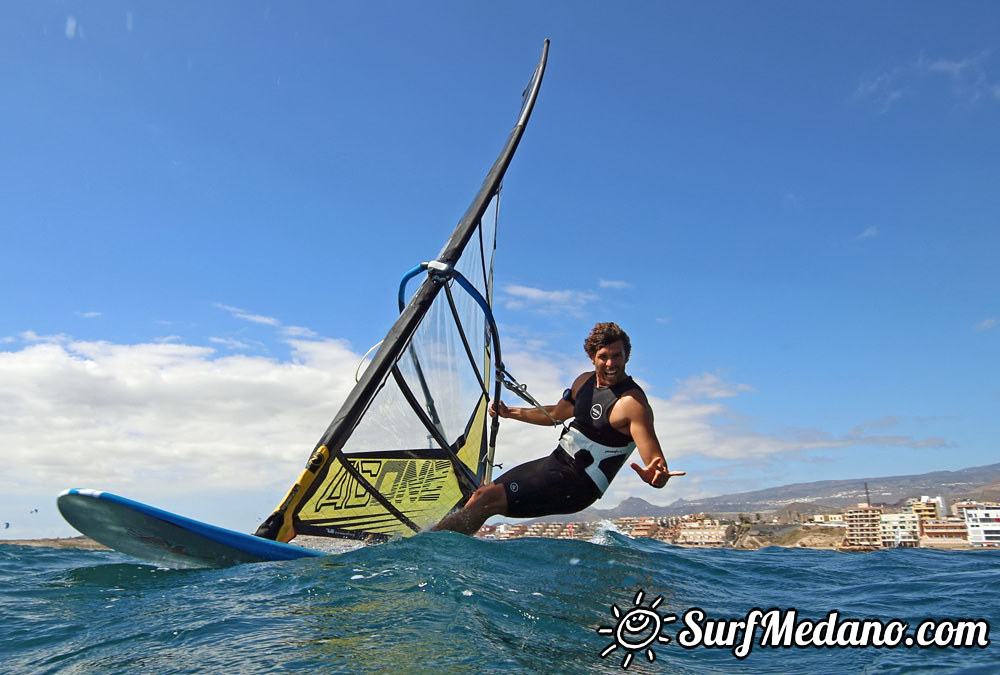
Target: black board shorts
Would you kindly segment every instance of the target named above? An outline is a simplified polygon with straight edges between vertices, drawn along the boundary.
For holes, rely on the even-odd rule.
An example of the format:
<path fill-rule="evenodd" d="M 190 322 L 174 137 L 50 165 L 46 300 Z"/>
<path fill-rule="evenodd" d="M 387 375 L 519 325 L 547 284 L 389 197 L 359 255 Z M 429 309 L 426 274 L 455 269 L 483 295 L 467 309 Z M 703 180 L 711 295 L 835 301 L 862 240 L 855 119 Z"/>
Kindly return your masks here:
<path fill-rule="evenodd" d="M 602 495 L 592 480 L 560 446 L 548 456 L 516 466 L 492 482 L 504 485 L 508 506 L 506 515 L 511 517 L 528 518 L 560 514 L 571 514 L 583 510 L 595 502 Z"/>

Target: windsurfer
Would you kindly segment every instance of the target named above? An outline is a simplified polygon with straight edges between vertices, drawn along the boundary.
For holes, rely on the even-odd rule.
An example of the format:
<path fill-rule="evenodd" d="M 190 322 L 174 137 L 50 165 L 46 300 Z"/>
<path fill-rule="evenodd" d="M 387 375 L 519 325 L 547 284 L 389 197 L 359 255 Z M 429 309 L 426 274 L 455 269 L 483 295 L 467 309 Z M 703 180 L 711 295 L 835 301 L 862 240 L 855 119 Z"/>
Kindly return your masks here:
<path fill-rule="evenodd" d="M 512 408 L 499 401 L 490 407 L 490 415 L 546 426 L 573 417 L 573 422 L 564 431 L 554 452 L 549 456 L 517 466 L 475 492 L 462 509 L 452 513 L 435 526 L 433 530 L 450 530 L 472 535 L 493 515 L 526 518 L 575 513 L 584 509 L 600 498 L 633 449 L 637 449 L 645 466 L 630 464 L 643 481 L 655 488 L 663 488 L 671 477 L 685 474 L 681 471 L 669 471 L 653 426 L 653 415 L 645 393 L 624 371 L 632 349 L 628 335 L 616 323 L 597 323 L 583 345 L 594 366 L 594 370 L 579 375 L 557 404 L 543 408 Z"/>

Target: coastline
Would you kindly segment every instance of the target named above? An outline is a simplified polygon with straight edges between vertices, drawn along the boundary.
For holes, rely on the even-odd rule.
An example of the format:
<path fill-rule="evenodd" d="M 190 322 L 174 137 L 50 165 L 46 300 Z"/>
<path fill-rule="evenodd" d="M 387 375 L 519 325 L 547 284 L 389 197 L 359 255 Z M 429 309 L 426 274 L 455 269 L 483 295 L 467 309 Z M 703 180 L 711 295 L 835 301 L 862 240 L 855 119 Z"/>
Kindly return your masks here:
<path fill-rule="evenodd" d="M 60 538 L 20 539 L 13 540 L 0 539 L 0 544 L 8 544 L 17 546 L 42 547 L 61 549 L 98 550 L 110 550 L 109 548 L 95 541 L 84 536 L 80 536 Z"/>
<path fill-rule="evenodd" d="M 30 547 L 42 547 L 58 549 L 95 550 L 111 550 L 111 549 L 87 537 L 81 535 L 73 537 L 6 540 L 0 539 L 0 544 Z M 766 542 L 763 546 L 776 546 L 780 548 L 810 548 L 818 550 L 836 550 L 836 546 L 822 545 L 806 545 L 801 543 L 790 545 L 780 545 Z M 680 547 L 687 548 L 734 548 L 746 550 L 754 550 L 762 546 L 738 547 L 710 546 L 700 546 L 681 544 Z M 311 548 L 320 548 L 315 541 L 302 541 L 301 544 Z M 318 539 L 322 542 L 322 538 L 302 537 L 298 538 L 311 540 Z"/>
<path fill-rule="evenodd" d="M 729 546 L 707 545 L 673 544 L 684 548 L 730 548 L 736 550 L 756 550 L 766 547 L 773 547 L 791 549 L 804 549 L 838 551 L 845 552 L 838 539 L 827 536 L 817 536 L 807 531 L 777 540 L 767 537 L 749 537 Z M 95 550 L 112 550 L 107 547 L 85 536 L 79 535 L 74 537 L 27 539 L 0 539 L 0 544 L 8 544 L 16 546 L 41 547 L 60 549 Z M 329 543 L 324 539 L 315 537 L 299 537 L 301 546 L 334 552 L 343 552 L 340 548 L 331 549 L 323 544 Z M 933 550 L 979 550 L 971 546 L 951 549 L 930 549 Z"/>

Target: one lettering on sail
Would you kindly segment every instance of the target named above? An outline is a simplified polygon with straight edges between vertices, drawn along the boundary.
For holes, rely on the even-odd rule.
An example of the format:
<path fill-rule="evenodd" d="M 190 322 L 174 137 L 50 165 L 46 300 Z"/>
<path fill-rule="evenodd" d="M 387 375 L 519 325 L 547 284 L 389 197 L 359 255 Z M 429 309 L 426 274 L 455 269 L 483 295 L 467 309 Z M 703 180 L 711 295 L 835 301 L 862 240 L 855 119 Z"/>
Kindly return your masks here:
<path fill-rule="evenodd" d="M 381 494 L 390 502 L 399 505 L 421 502 L 432 502 L 438 499 L 452 473 L 452 464 L 447 460 L 400 459 L 396 460 L 350 460 L 353 467 Z M 341 465 L 329 484 L 329 488 L 317 504 L 317 510 L 331 506 L 340 509 L 362 508 L 368 505 L 372 499 L 371 493 Z"/>
<path fill-rule="evenodd" d="M 865 647 L 886 648 L 974 647 L 985 648 L 989 646 L 989 623 L 984 620 L 924 620 L 910 633 L 908 623 L 899 619 L 886 620 L 842 618 L 836 610 L 829 612 L 825 618 L 817 620 L 799 618 L 797 609 L 791 608 L 783 610 L 776 608 L 765 611 L 755 607 L 743 619 L 708 619 L 704 610 L 694 606 L 682 614 L 683 628 L 676 635 L 676 643 L 687 649 L 699 647 L 729 649 L 737 659 L 745 659 L 756 645 L 765 648 L 861 648 Z"/>

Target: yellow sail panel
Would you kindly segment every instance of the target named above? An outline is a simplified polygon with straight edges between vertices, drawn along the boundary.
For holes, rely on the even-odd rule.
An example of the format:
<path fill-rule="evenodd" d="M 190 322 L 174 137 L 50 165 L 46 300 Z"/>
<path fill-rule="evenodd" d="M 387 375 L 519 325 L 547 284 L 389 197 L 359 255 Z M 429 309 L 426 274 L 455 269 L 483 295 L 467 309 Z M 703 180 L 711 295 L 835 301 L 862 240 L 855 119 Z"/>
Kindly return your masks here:
<path fill-rule="evenodd" d="M 488 400 L 484 394 L 479 401 L 474 414 L 470 420 L 469 425 L 456 454 L 460 461 L 464 463 L 474 474 L 478 471 L 485 452 L 486 443 L 488 411 Z"/>
<path fill-rule="evenodd" d="M 296 517 L 295 533 L 340 536 L 356 533 L 360 536 L 371 534 L 387 536 L 410 536 L 416 533 L 411 524 L 422 530 L 434 525 L 447 515 L 463 498 L 450 461 L 446 459 L 405 457 L 395 451 L 383 457 L 374 456 L 334 458 L 322 484 L 301 504 Z M 374 488 L 374 493 L 359 480 L 357 475 Z M 348 470 L 343 463 L 346 459 L 353 471 Z"/>

